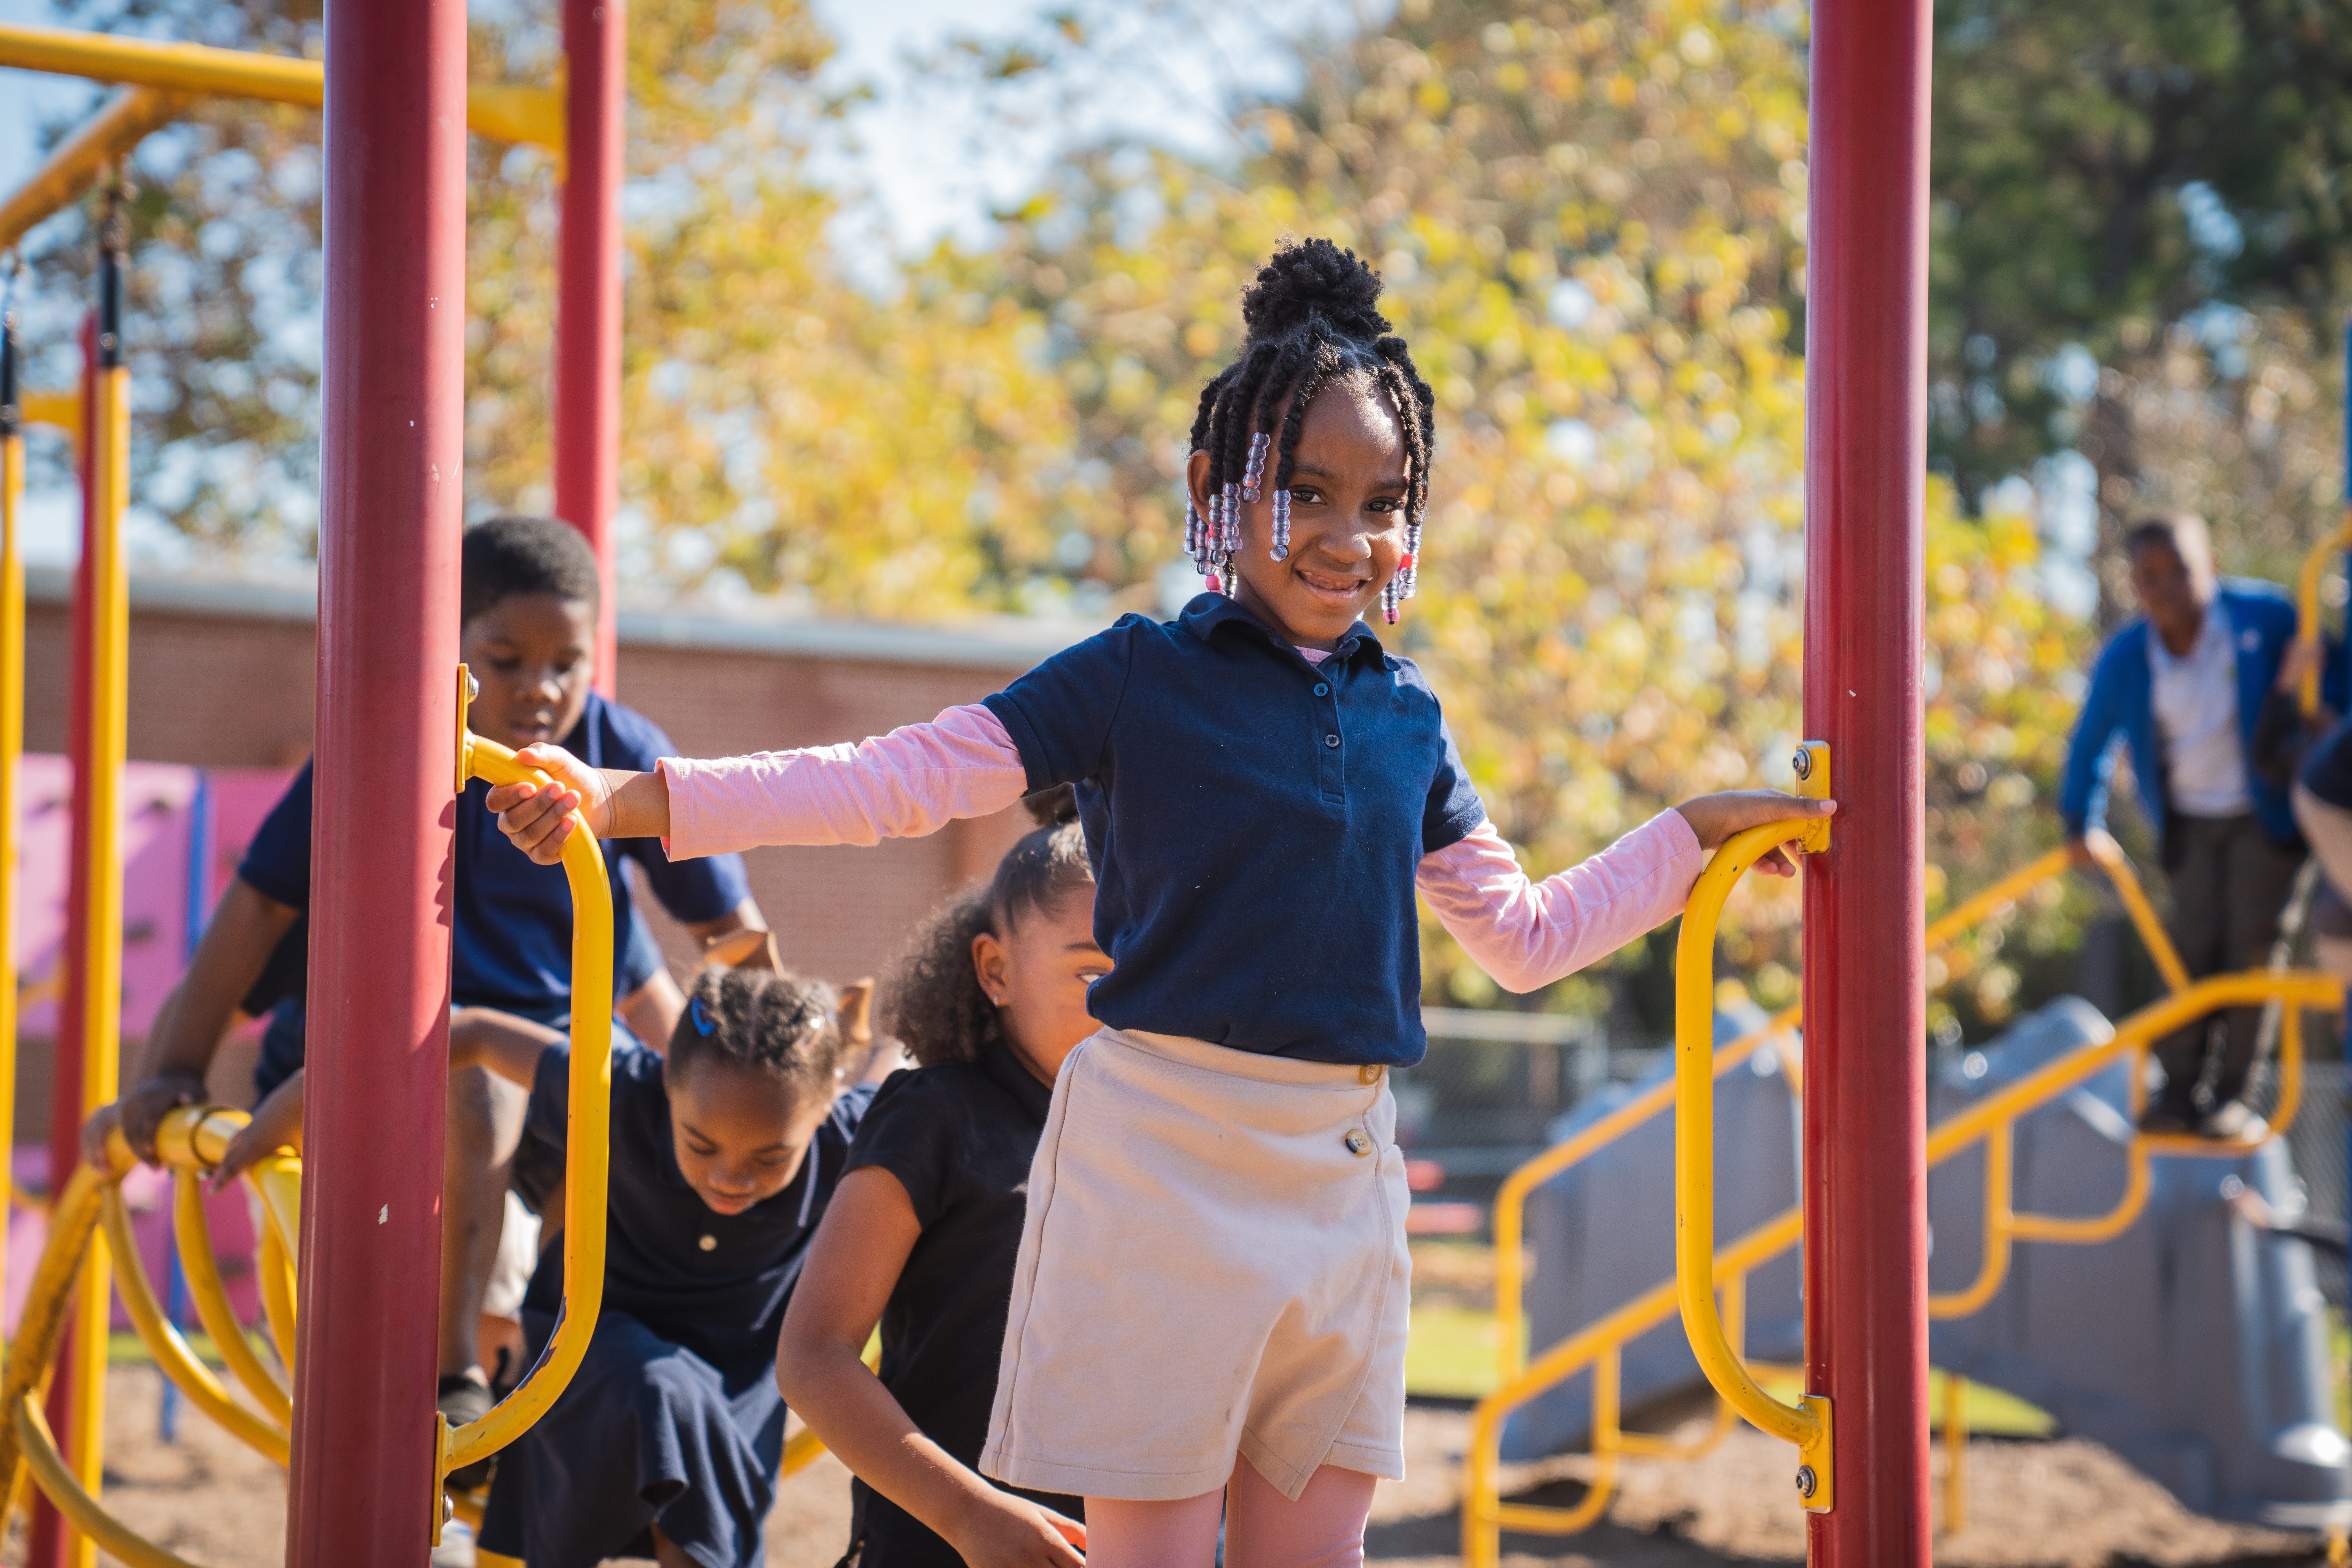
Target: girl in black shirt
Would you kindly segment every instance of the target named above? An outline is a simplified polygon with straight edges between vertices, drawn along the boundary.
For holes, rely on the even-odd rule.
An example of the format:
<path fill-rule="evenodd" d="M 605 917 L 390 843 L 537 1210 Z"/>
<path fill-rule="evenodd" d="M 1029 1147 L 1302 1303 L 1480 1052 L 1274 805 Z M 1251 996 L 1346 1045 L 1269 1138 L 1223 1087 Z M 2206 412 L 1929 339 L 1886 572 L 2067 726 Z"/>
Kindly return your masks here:
<path fill-rule="evenodd" d="M 857 1476 L 850 1562 L 866 1568 L 1015 1568 L 1078 1563 L 1080 1500 L 1006 1492 L 974 1468 L 985 1443 L 1023 1224 L 1027 1180 L 1062 1061 L 1099 1026 L 1087 1013 L 1087 987 L 1111 967 L 1093 935 L 1094 885 L 1079 826 L 1066 819 L 1029 834 L 1004 857 L 991 883 L 953 899 L 928 920 L 886 986 L 884 1025 L 922 1065 L 886 1080 L 864 1120 L 786 1319 L 777 1355 L 777 1380 L 791 1405 Z M 883 1344 L 878 1379 L 859 1359 L 878 1319 Z M 1069 811 L 1067 791 L 1036 810 L 1042 818 Z"/>

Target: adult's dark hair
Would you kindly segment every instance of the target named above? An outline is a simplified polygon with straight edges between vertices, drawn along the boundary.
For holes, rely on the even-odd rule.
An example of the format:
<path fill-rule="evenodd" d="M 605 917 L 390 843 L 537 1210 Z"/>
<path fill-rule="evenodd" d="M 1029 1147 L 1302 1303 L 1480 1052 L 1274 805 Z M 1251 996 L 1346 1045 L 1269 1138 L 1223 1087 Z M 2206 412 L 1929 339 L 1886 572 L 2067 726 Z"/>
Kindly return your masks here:
<path fill-rule="evenodd" d="M 688 1006 L 674 1029 L 667 1057 L 666 1075 L 674 1080 L 697 1062 L 709 1060 L 784 1079 L 804 1092 L 830 1095 L 848 1043 L 837 1025 L 833 987 L 790 973 L 762 969 L 705 969 L 691 984 Z"/>
<path fill-rule="evenodd" d="M 597 560 L 583 535 L 569 524 L 551 518 L 508 515 L 488 519 L 466 530 L 461 542 L 461 622 L 469 622 L 510 597 L 541 594 L 584 603 L 593 608 L 600 605 L 601 588 Z"/>
<path fill-rule="evenodd" d="M 1094 881 L 1082 830 L 1073 819 L 1026 834 L 1004 857 L 990 881 L 958 893 L 931 913 L 891 968 L 884 984 L 881 1025 L 922 1065 L 975 1059 L 985 1043 L 1004 1039 L 999 1011 L 982 989 L 974 965 L 972 943 L 984 931 L 1005 940 L 1034 912 L 1057 913 L 1067 895 Z"/>
<path fill-rule="evenodd" d="M 2123 536 L 2126 560 L 2145 545 L 2158 542 L 2172 550 L 2187 565 L 2212 564 L 2213 557 L 2209 526 L 2201 516 L 2182 510 L 2151 514 L 2134 522 Z"/>
<path fill-rule="evenodd" d="M 1405 510 L 1411 559 L 1383 594 L 1384 613 L 1393 621 L 1398 603 L 1413 595 L 1433 443 L 1433 392 L 1420 375 L 1405 343 L 1377 308 L 1383 281 L 1357 254 L 1319 237 L 1286 246 L 1271 258 L 1244 293 L 1242 309 L 1247 334 L 1237 360 L 1203 387 L 1191 435 L 1191 451 L 1209 454 L 1206 489 L 1213 510 L 1228 509 L 1259 481 L 1250 461 L 1254 436 L 1265 434 L 1276 458 L 1270 490 L 1287 490 L 1306 410 L 1318 392 L 1334 382 L 1362 377 L 1386 396 L 1399 421 L 1411 469 Z M 1188 545 L 1202 573 L 1231 572 L 1227 510 L 1208 520 L 1188 519 Z"/>

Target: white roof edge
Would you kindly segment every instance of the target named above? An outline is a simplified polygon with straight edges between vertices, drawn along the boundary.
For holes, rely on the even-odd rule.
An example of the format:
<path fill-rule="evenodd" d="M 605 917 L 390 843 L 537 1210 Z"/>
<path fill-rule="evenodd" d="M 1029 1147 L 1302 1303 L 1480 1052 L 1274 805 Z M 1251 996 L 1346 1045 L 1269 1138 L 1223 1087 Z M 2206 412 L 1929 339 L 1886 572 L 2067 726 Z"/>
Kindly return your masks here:
<path fill-rule="evenodd" d="M 951 625 L 922 626 L 868 621 L 732 616 L 709 610 L 622 610 L 616 628 L 621 645 L 864 662 L 1022 671 L 1099 629 L 1089 622 L 994 617 Z M 312 624 L 317 615 L 316 585 L 291 579 L 258 582 L 139 574 L 129 583 L 132 611 L 220 619 Z M 27 602 L 58 605 L 69 601 L 74 573 L 67 567 L 30 566 L 26 573 Z"/>

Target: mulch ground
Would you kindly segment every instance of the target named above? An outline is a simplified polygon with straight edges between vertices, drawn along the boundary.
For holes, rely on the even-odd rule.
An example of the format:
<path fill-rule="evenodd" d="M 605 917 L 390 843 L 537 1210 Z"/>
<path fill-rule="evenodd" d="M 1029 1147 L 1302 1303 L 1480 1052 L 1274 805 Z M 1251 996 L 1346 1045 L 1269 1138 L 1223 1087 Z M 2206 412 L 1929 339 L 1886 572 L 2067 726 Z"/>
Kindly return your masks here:
<path fill-rule="evenodd" d="M 2094 1444 L 2063 1439 L 2047 1442 L 1977 1441 L 1969 1449 L 1970 1522 L 1937 1544 L 1938 1568 L 2284 1568 L 2324 1561 L 2310 1539 L 2221 1524 L 2184 1512 L 2163 1490 Z M 1602 1525 L 1576 1537 L 1507 1537 L 1507 1568 L 1580 1568 L 1601 1564 L 1664 1568 L 1802 1563 L 1802 1522 L 1789 1487 L 1789 1449 L 1759 1434 L 1740 1430 L 1707 1458 L 1690 1463 L 1627 1459 L 1620 1493 Z M 186 1415 L 175 1445 L 157 1438 L 158 1374 L 145 1367 L 119 1367 L 110 1374 L 107 1502 L 132 1528 L 203 1568 L 279 1568 L 283 1557 L 283 1477 L 199 1416 Z M 1414 1408 L 1407 1416 L 1408 1480 L 1381 1487 L 1367 1543 L 1370 1560 L 1398 1568 L 1435 1568 L 1457 1561 L 1458 1461 L 1468 1417 L 1454 1410 Z M 847 1473 L 828 1456 L 784 1484 L 768 1531 L 770 1568 L 833 1568 L 846 1537 Z M 1506 1492 L 1528 1500 L 1570 1504 L 1580 1496 L 1588 1461 L 1571 1458 L 1507 1470 Z M 12 1532 L 0 1562 L 22 1563 L 22 1526 Z M 446 1568 L 462 1568 L 471 1553 L 455 1547 L 436 1555 Z"/>

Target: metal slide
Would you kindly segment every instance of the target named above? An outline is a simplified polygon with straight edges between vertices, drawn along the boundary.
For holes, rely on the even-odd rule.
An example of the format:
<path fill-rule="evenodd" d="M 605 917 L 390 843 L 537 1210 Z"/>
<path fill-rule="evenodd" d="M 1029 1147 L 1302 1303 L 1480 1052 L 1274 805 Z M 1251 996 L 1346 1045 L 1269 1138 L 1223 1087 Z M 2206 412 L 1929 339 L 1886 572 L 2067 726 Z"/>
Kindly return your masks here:
<path fill-rule="evenodd" d="M 2284 1139 L 2232 1157 L 2151 1155 L 2146 1210 L 2114 1239 L 2084 1246 L 2016 1246 L 1998 1292 L 1978 1311 L 1932 1324 L 1936 1364 L 2019 1394 L 2053 1414 L 2064 1432 L 2102 1442 L 2166 1487 L 2191 1510 L 2216 1517 L 2317 1531 L 2352 1521 L 2352 1447 L 2334 1424 L 2325 1310 L 2307 1242 L 2253 1226 L 2230 1202 L 2242 1189 L 2291 1215 L 2302 1199 Z M 1660 1117 L 1602 1146 L 1529 1195 L 1527 1232 L 1538 1258 L 1566 1265 L 1538 1268 L 1526 1292 L 1530 1349 L 1539 1352 L 1674 1274 L 1673 1124 Z M 2125 1197 L 2130 1172 L 2129 1056 L 2017 1121 L 2011 1154 L 2016 1211 L 2101 1215 Z M 1766 1047 L 1716 1081 L 1718 1234 L 1737 1237 L 1790 1208 L 1799 1194 L 1796 1100 L 1785 1045 Z M 2063 997 L 1932 1079 L 1931 1126 L 2114 1030 L 2088 1003 Z M 1987 1149 L 1963 1149 L 1930 1173 L 1931 1285 L 1938 1293 L 1965 1291 L 1983 1266 Z M 1588 1369 L 1513 1412 L 1503 1431 L 1503 1457 L 1521 1460 L 1588 1445 L 1594 1409 Z M 1618 1397 L 1626 1412 L 1705 1390 L 1681 1324 L 1670 1320 L 1625 1345 Z M 1747 1283 L 1746 1353 L 1761 1363 L 1801 1359 L 1800 1268 L 1792 1253 L 1759 1267 Z M 1650 1079 L 1598 1095 L 1554 1126 L 1555 1138 L 1569 1138 L 1671 1073 L 1663 1065 Z M 1718 1019 L 1718 1042 L 1747 1033 L 1750 1020 Z"/>

